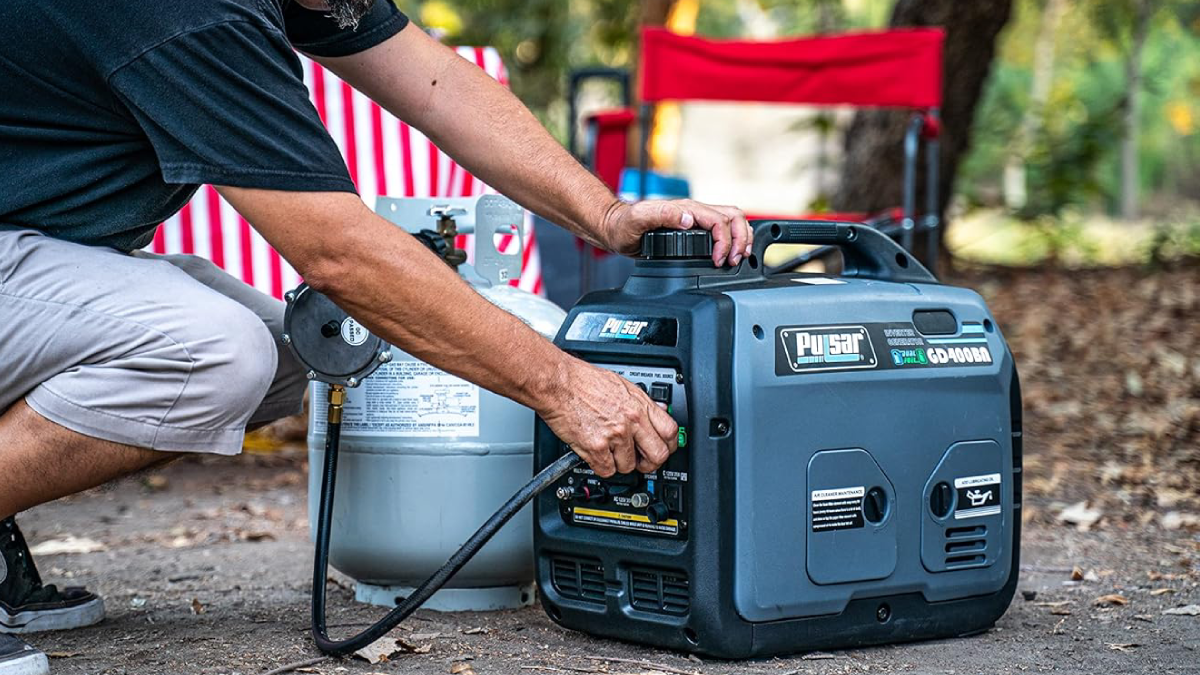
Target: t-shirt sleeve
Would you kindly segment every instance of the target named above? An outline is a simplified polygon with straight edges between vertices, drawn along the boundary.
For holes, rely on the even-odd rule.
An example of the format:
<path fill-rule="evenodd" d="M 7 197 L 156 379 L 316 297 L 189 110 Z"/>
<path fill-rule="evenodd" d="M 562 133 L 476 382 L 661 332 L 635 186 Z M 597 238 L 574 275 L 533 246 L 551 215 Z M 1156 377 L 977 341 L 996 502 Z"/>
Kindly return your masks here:
<path fill-rule="evenodd" d="M 389 0 L 375 0 L 373 7 L 362 17 L 357 28 L 340 28 L 334 20 L 328 16 L 328 12 L 308 9 L 295 2 L 285 3 L 284 12 L 285 29 L 289 40 L 298 49 L 314 56 L 335 57 L 356 54 L 380 43 L 398 33 L 409 23 L 409 19 Z"/>
<path fill-rule="evenodd" d="M 356 191 L 340 152 L 322 123 L 304 85 L 300 63 L 284 35 L 275 29 L 242 20 L 211 25 L 176 37 L 157 46 L 116 70 L 109 78 L 111 90 L 139 124 L 157 156 L 164 182 L 175 184 L 210 184 L 293 191 Z"/>

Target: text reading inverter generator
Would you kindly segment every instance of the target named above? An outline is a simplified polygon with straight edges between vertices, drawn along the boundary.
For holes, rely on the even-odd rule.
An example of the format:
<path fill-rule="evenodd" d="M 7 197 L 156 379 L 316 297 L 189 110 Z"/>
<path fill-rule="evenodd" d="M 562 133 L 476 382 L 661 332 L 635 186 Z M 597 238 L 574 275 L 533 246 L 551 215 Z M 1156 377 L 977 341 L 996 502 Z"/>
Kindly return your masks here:
<path fill-rule="evenodd" d="M 601 479 L 584 466 L 535 500 L 537 575 L 545 609 L 555 622 L 588 633 L 730 658 L 970 634 L 991 627 L 1012 599 L 1018 574 L 1021 486 L 1020 394 L 1013 359 L 983 300 L 973 291 L 939 285 L 930 273 L 884 235 L 862 226 L 802 221 L 758 221 L 753 254 L 734 269 L 713 269 L 708 232 L 654 232 L 643 239 L 643 258 L 623 289 L 589 294 L 571 311 L 555 343 L 574 355 L 619 373 L 668 406 L 679 427 L 679 449 L 658 472 Z M 763 252 L 771 243 L 832 244 L 843 249 L 844 276 L 764 275 Z M 534 449 L 538 469 L 570 452 L 539 419 Z"/>

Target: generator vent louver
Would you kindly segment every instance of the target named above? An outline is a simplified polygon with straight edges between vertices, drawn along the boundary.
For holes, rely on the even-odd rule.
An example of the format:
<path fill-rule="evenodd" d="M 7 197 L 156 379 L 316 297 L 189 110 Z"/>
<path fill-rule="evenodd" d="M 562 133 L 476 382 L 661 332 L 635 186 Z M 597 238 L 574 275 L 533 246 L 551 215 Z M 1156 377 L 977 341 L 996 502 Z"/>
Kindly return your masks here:
<path fill-rule="evenodd" d="M 631 605 L 636 609 L 651 612 L 673 614 L 686 614 L 690 607 L 690 594 L 688 577 L 683 571 L 664 571 L 641 568 L 632 568 L 629 573 Z"/>
<path fill-rule="evenodd" d="M 947 569 L 958 569 L 983 565 L 986 561 L 987 535 L 987 528 L 984 524 L 967 527 L 948 528 L 945 532 L 946 537 L 945 550 L 946 555 L 945 562 Z"/>
<path fill-rule="evenodd" d="M 551 561 L 551 579 L 554 587 L 562 596 L 592 602 L 603 603 L 605 595 L 604 569 L 599 560 L 586 558 L 553 557 Z"/>

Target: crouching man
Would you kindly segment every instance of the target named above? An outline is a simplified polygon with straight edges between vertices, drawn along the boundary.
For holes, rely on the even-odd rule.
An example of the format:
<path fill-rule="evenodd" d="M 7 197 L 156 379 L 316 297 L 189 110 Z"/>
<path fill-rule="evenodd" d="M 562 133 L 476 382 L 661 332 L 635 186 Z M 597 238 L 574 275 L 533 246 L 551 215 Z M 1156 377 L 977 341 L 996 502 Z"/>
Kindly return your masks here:
<path fill-rule="evenodd" d="M 0 675 L 47 673 L 45 656 L 11 634 L 85 626 L 103 618 L 103 601 L 84 589 L 44 585 L 14 518 L 24 509 L 116 479 L 184 452 L 237 454 L 246 429 L 299 411 L 305 380 L 297 363 L 278 344 L 284 307 L 198 258 L 140 253 L 160 223 L 182 207 L 201 184 L 212 184 L 308 281 L 382 337 L 421 359 L 531 407 L 601 475 L 656 469 L 676 447 L 676 425 L 643 392 L 615 375 L 572 358 L 475 293 L 416 240 L 372 213 L 358 197 L 339 152 L 310 103 L 294 49 L 306 53 L 427 135 L 471 172 L 517 201 L 607 250 L 633 254 L 643 231 L 661 227 L 709 229 L 715 236 L 714 265 L 738 264 L 750 245 L 748 225 L 738 209 L 682 201 L 623 204 L 561 148 L 518 101 L 483 72 L 425 35 L 385 0 L 84 0 L 7 0 L 0 8 L 0 209 Z"/>

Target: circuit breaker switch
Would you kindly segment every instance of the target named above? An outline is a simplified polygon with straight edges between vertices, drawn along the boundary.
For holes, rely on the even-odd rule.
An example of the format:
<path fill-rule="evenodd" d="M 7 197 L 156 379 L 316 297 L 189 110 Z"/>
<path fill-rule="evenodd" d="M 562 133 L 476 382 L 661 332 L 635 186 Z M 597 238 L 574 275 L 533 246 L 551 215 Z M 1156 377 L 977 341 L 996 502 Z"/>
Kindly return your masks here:
<path fill-rule="evenodd" d="M 650 385 L 649 395 L 652 400 L 661 403 L 670 404 L 672 397 L 672 387 L 669 383 L 655 382 Z"/>

